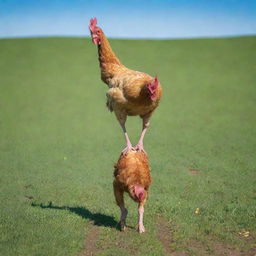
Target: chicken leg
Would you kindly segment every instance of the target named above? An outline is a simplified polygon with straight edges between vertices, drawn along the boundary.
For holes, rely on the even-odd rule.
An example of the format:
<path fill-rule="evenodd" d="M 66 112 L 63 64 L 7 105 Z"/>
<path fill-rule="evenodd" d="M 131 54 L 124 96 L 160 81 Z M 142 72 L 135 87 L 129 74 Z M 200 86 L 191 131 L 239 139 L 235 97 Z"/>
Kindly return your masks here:
<path fill-rule="evenodd" d="M 126 208 L 125 208 L 123 195 L 124 193 L 124 192 L 122 189 L 121 191 L 118 185 L 117 185 L 115 181 L 113 183 L 114 193 L 117 205 L 120 207 L 121 214 L 120 219 L 120 227 L 121 231 L 124 231 L 126 228 L 126 219 L 128 212 Z"/>
<path fill-rule="evenodd" d="M 127 132 L 124 124 L 120 126 L 123 128 L 121 129 L 123 129 L 126 142 L 126 147 L 123 149 L 122 154 L 126 155 L 128 152 L 129 151 L 135 149 L 133 148 L 131 143 Z"/>
<path fill-rule="evenodd" d="M 135 150 L 144 152 L 146 155 L 146 151 L 144 149 L 143 140 L 146 132 L 149 126 L 150 122 L 149 123 L 150 115 L 148 115 L 143 117 L 142 116 L 143 121 L 143 125 L 142 130 L 140 137 L 140 138 L 137 145 L 135 146 Z"/>
<path fill-rule="evenodd" d="M 126 142 L 126 147 L 123 149 L 122 154 L 126 155 L 130 150 L 134 150 L 134 148 L 133 148 L 127 132 L 126 129 L 125 124 L 127 117 L 127 115 L 119 113 L 118 114 L 116 113 L 117 118 L 121 126 L 124 133 L 125 138 Z"/>
<path fill-rule="evenodd" d="M 138 231 L 139 233 L 143 233 L 145 232 L 145 228 L 143 224 L 144 207 L 144 205 L 146 201 L 146 199 L 143 200 L 143 201 L 139 203 L 138 210 Z"/>

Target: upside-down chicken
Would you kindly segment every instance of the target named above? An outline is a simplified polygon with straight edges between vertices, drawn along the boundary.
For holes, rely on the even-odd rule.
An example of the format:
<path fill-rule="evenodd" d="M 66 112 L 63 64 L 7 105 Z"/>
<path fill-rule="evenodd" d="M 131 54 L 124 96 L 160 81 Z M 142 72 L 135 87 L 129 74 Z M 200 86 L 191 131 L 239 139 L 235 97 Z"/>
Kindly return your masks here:
<path fill-rule="evenodd" d="M 126 141 L 126 146 L 122 154 L 126 154 L 129 150 L 134 149 L 138 151 L 144 151 L 143 142 L 144 136 L 149 125 L 149 121 L 152 114 L 158 105 L 162 94 L 162 89 L 157 77 L 152 77 L 145 73 L 129 69 L 123 65 L 114 53 L 102 29 L 98 27 L 96 17 L 90 20 L 89 27 L 93 43 L 97 45 L 101 72 L 101 80 L 107 84 L 109 88 L 107 92 L 107 106 L 109 110 L 114 112 L 123 130 Z M 141 135 L 137 145 L 134 148 L 131 143 L 125 127 L 127 116 L 137 116 L 137 115 L 141 117 L 143 121 L 143 125 Z"/>
<path fill-rule="evenodd" d="M 117 204 L 120 208 L 121 212 L 120 222 L 121 230 L 125 230 L 126 226 L 126 219 L 128 212 L 125 207 L 124 200 L 124 192 L 128 192 L 129 196 L 136 202 L 138 202 L 138 216 L 139 214 L 138 223 L 138 230 L 140 234 L 146 231 L 143 224 L 144 204 L 145 205 L 151 180 L 149 165 L 147 155 L 143 152 L 131 150 L 126 154 L 121 154 L 119 159 L 116 165 L 115 165 L 113 186 L 115 198 Z"/>

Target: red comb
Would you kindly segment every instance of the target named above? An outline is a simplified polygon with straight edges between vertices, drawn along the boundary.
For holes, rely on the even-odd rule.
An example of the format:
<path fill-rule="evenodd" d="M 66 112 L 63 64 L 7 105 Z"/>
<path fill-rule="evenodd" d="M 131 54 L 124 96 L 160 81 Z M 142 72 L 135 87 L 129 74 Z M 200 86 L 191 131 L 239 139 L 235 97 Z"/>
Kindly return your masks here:
<path fill-rule="evenodd" d="M 97 23 L 97 21 L 96 16 L 94 19 L 93 17 L 90 21 L 90 25 L 89 26 L 90 30 L 92 30 L 96 27 Z"/>
<path fill-rule="evenodd" d="M 154 95 L 158 86 L 159 81 L 158 83 L 158 78 L 156 75 L 155 77 L 151 83 L 149 83 L 147 87 L 152 97 L 152 95 Z"/>

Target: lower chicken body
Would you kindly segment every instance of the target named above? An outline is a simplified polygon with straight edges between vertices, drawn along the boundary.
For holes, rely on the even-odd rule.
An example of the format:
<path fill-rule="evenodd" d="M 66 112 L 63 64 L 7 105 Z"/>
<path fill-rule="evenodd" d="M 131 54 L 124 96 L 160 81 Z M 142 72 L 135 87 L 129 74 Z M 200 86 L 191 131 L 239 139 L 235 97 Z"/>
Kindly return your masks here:
<path fill-rule="evenodd" d="M 122 154 L 121 155 L 115 167 L 114 176 L 115 178 L 113 184 L 114 193 L 117 205 L 119 206 L 121 215 L 120 216 L 120 227 L 123 232 L 126 228 L 126 220 L 128 212 L 127 208 L 125 206 L 124 197 L 124 193 L 127 192 L 131 198 L 138 204 L 138 232 L 141 233 L 145 232 L 145 228 L 143 223 L 144 209 L 145 204 L 148 196 L 148 191 L 151 180 L 150 172 L 147 155 L 143 152 L 141 152 L 134 150 L 129 150 L 126 155 Z"/>

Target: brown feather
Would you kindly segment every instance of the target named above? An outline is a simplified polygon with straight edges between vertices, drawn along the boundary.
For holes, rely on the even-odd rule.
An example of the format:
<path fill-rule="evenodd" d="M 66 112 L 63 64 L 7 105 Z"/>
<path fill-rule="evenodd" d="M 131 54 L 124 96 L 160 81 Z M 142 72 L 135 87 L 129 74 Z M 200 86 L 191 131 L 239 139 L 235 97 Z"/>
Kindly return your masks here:
<path fill-rule="evenodd" d="M 110 111 L 115 111 L 117 118 L 124 115 L 132 115 L 130 116 L 138 115 L 142 117 L 151 115 L 158 105 L 161 98 L 162 92 L 162 88 L 159 82 L 156 93 L 156 100 L 151 100 L 147 89 L 147 85 L 155 79 L 149 75 L 145 73 L 132 70 L 125 67 L 116 56 L 113 51 L 106 37 L 101 29 L 100 38 L 101 43 L 98 47 L 99 59 L 101 71 L 101 79 L 109 86 L 109 90 L 107 92 L 107 106 Z"/>
<path fill-rule="evenodd" d="M 114 174 L 115 179 L 114 180 L 114 184 L 117 190 L 124 191 L 128 192 L 130 196 L 134 201 L 138 201 L 134 193 L 134 187 L 139 186 L 144 188 L 146 192 L 147 197 L 149 187 L 151 183 L 152 179 L 151 178 L 149 164 L 148 159 L 146 154 L 142 152 L 133 151 L 129 151 L 126 155 L 121 154 L 119 159 L 117 163 L 114 167 L 115 167 Z"/>

